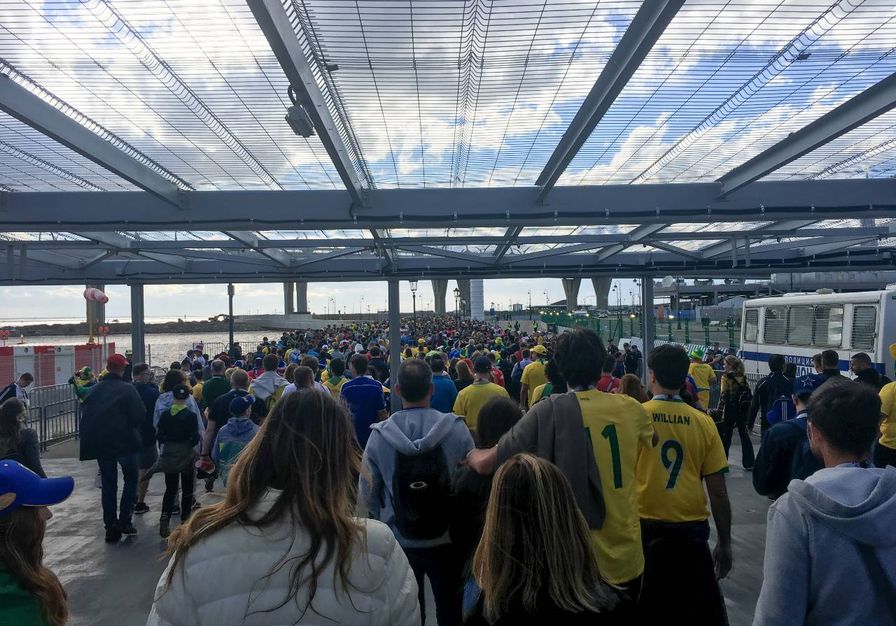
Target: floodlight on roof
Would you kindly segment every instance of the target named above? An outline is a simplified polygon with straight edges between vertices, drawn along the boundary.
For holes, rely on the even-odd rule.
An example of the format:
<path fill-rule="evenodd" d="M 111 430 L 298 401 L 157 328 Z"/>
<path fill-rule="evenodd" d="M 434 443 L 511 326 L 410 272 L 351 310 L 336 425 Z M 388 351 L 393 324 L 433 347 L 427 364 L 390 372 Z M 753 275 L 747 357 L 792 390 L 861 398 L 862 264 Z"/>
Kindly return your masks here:
<path fill-rule="evenodd" d="M 294 133 L 299 136 L 307 138 L 314 135 L 314 127 L 309 115 L 301 105 L 295 104 L 287 109 L 287 113 L 285 119 Z"/>

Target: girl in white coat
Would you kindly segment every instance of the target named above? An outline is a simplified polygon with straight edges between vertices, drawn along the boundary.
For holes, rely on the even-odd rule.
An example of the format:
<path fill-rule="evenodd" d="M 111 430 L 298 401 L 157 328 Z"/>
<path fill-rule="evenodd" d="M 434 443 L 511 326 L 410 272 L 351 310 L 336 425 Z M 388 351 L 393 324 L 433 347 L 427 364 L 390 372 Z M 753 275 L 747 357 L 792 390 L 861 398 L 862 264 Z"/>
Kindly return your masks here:
<path fill-rule="evenodd" d="M 418 588 L 405 556 L 386 524 L 352 517 L 361 458 L 352 443 L 354 430 L 349 413 L 329 395 L 310 389 L 285 396 L 273 407 L 257 436 L 243 451 L 231 471 L 224 502 L 200 509 L 171 535 L 168 548 L 172 557 L 159 582 L 147 626 L 231 626 L 281 624 L 419 625 Z"/>

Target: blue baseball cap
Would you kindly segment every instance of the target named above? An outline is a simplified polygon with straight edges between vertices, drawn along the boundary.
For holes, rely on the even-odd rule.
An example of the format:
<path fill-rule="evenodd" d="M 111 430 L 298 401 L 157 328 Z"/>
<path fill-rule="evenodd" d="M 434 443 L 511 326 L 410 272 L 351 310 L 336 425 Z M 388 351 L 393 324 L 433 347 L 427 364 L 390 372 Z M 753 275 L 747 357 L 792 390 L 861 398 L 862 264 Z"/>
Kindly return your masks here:
<path fill-rule="evenodd" d="M 229 408 L 231 415 L 240 416 L 244 414 L 247 410 L 253 406 L 254 402 L 254 397 L 247 395 L 235 397 L 229 404 Z"/>
<path fill-rule="evenodd" d="M 29 469 L 12 460 L 0 461 L 0 518 L 23 506 L 37 507 L 58 504 L 70 496 L 74 487 L 74 479 L 69 476 L 46 479 L 40 477 Z"/>
<path fill-rule="evenodd" d="M 808 397 L 826 380 L 823 376 L 815 374 L 808 374 L 795 380 L 793 385 L 794 395 L 801 398 Z"/>

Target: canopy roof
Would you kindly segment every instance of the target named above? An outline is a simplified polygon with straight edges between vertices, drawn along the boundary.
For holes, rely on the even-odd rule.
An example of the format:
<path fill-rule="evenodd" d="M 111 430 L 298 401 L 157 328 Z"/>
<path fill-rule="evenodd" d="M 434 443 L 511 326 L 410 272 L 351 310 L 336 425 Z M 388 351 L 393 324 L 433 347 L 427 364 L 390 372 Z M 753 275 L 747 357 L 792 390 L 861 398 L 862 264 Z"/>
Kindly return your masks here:
<path fill-rule="evenodd" d="M 0 0 L 0 252 L 0 283 L 200 282 L 462 277 L 624 275 L 762 276 L 777 270 L 892 267 L 896 198 L 896 8 L 891 0 L 792 1 L 567 0 Z M 283 118 L 291 106 L 315 130 L 308 138 L 295 134 Z"/>

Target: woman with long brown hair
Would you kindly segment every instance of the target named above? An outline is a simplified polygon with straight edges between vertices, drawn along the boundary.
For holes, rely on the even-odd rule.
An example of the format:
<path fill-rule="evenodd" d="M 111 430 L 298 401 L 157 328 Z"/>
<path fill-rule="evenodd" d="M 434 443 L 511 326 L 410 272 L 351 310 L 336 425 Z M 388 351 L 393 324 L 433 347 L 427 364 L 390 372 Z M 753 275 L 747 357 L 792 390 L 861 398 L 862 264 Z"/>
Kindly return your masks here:
<path fill-rule="evenodd" d="M 742 465 L 745 471 L 752 470 L 755 460 L 754 451 L 747 424 L 749 411 L 753 397 L 746 377 L 744 364 L 739 358 L 733 355 L 724 356 L 724 372 L 721 378 L 721 390 L 718 408 L 710 413 L 717 422 L 720 435 L 726 455 L 728 455 L 734 430 L 737 430 L 740 438 L 742 453 Z"/>
<path fill-rule="evenodd" d="M 65 500 L 73 490 L 74 482 L 71 477 L 43 479 L 15 461 L 0 461 L 0 624 L 36 626 L 59 626 L 66 623 L 68 616 L 66 593 L 55 574 L 43 565 L 43 553 L 42 544 L 47 522 L 53 515 L 47 507 Z"/>
<path fill-rule="evenodd" d="M 457 376 L 455 383 L 458 392 L 461 391 L 473 383 L 474 377 L 469 366 L 465 360 L 459 360 L 456 365 L 456 370 Z"/>
<path fill-rule="evenodd" d="M 530 454 L 518 454 L 501 465 L 494 477 L 481 539 L 473 560 L 473 578 L 481 592 L 475 604 L 467 607 L 465 624 L 485 625 L 506 624 L 555 623 L 567 626 L 616 624 L 616 619 L 611 612 L 616 603 L 615 593 L 601 579 L 587 523 L 578 508 L 568 481 L 553 463 Z"/>
<path fill-rule="evenodd" d="M 626 395 L 635 399 L 642 404 L 650 400 L 647 394 L 643 384 L 637 375 L 630 373 L 624 375 L 620 381 L 619 387 L 616 393 Z"/>
<path fill-rule="evenodd" d="M 172 533 L 168 546 L 172 559 L 160 580 L 148 625 L 220 626 L 279 623 L 419 624 L 417 586 L 406 557 L 386 524 L 353 517 L 361 461 L 354 443 L 354 426 L 346 409 L 328 394 L 302 389 L 279 400 L 268 415 L 259 433 L 243 450 L 231 471 L 224 501 L 201 509 Z"/>
<path fill-rule="evenodd" d="M 33 429 L 26 426 L 27 410 L 22 401 L 16 398 L 11 398 L 0 404 L 0 459 L 9 459 L 16 460 L 41 477 L 46 477 L 40 460 L 38 433 Z"/>

